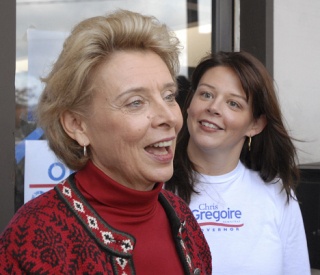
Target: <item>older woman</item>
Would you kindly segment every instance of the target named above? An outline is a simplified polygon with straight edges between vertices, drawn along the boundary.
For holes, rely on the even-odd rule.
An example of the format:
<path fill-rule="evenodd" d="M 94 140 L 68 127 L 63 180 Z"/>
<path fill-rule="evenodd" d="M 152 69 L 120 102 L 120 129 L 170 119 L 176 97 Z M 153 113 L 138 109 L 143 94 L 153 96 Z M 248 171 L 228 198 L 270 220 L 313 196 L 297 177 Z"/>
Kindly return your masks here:
<path fill-rule="evenodd" d="M 63 49 L 50 74 L 44 80 L 46 85 L 38 107 L 39 124 L 44 130 L 51 149 L 65 164 L 76 172 L 52 190 L 24 205 L 16 214 L 0 238 L 0 274 L 200 274 L 211 274 L 211 257 L 209 249 L 201 230 L 187 205 L 170 192 L 163 190 L 163 183 L 172 176 L 175 141 L 182 124 L 181 112 L 175 100 L 176 90 L 175 78 L 178 71 L 179 40 L 154 18 L 127 11 L 119 10 L 105 17 L 101 16 L 85 20 L 77 25 L 65 43 Z"/>

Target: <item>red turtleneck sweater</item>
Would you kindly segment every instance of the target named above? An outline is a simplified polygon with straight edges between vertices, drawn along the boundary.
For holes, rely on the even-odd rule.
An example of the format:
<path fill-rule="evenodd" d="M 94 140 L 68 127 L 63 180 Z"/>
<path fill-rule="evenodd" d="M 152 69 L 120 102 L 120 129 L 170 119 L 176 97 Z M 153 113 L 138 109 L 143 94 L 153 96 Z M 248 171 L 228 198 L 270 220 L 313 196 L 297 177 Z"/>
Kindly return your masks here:
<path fill-rule="evenodd" d="M 117 229 L 128 233 L 135 237 L 136 241 L 133 257 L 137 274 L 183 274 L 183 269 L 174 244 L 168 219 L 164 210 L 158 200 L 158 196 L 164 184 L 160 183 L 156 184 L 153 190 L 149 191 L 139 191 L 128 188 L 116 182 L 105 174 L 90 161 L 85 168 L 77 173 L 75 177 L 77 186 L 85 198 L 102 218 L 110 225 Z"/>

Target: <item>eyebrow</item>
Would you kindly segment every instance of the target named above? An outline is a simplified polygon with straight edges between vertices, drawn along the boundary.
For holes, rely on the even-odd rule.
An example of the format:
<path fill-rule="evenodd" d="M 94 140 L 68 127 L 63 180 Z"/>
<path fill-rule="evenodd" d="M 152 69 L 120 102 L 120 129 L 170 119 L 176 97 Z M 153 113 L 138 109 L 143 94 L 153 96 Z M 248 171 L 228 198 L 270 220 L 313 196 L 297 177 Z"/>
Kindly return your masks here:
<path fill-rule="evenodd" d="M 162 90 L 169 88 L 177 88 L 178 87 L 177 83 L 173 82 L 168 82 L 170 83 L 166 83 L 163 87 Z"/>
<path fill-rule="evenodd" d="M 122 93 L 116 97 L 117 99 L 122 97 L 128 94 L 138 92 L 144 92 L 148 90 L 147 88 L 138 86 L 139 87 L 130 88 Z M 169 82 L 162 85 L 161 91 L 165 90 L 169 88 L 173 88 L 177 89 L 177 84 L 174 82 Z"/>
<path fill-rule="evenodd" d="M 247 102 L 248 101 L 247 98 L 241 95 L 233 93 L 230 93 L 230 95 L 238 98 L 242 99 Z M 214 90 L 216 90 L 215 86 L 214 86 L 204 83 L 200 84 L 199 83 L 198 87 L 204 86 Z"/>

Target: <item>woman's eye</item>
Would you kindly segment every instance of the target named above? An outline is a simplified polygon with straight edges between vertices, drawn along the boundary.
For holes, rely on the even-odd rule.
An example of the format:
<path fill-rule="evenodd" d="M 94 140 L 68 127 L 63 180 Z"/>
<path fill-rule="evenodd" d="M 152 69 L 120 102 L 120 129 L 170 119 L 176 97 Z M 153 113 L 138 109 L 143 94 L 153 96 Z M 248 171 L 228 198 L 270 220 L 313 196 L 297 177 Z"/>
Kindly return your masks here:
<path fill-rule="evenodd" d="M 202 92 L 200 93 L 201 97 L 202 97 L 206 99 L 209 99 L 213 97 L 211 93 L 207 92 Z"/>
<path fill-rule="evenodd" d="M 176 101 L 175 100 L 178 94 L 178 92 L 171 92 L 164 97 L 165 101 L 170 102 Z"/>
<path fill-rule="evenodd" d="M 229 105 L 234 108 L 240 108 L 240 104 L 236 103 L 238 102 L 233 101 L 229 101 Z"/>
<path fill-rule="evenodd" d="M 143 106 L 143 101 L 140 99 L 136 99 L 138 100 L 135 100 L 131 102 L 126 105 L 127 107 L 131 107 L 136 108 L 141 106 L 142 104 Z"/>

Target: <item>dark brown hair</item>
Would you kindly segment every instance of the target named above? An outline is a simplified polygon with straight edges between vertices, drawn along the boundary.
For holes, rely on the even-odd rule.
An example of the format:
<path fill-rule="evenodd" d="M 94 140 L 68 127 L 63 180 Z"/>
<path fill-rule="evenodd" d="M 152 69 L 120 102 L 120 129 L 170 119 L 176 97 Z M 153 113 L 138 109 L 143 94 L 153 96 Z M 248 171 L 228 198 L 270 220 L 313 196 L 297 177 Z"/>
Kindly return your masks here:
<path fill-rule="evenodd" d="M 193 173 L 196 169 L 194 165 L 190 160 L 187 153 L 187 148 L 190 136 L 186 121 L 188 108 L 201 78 L 208 69 L 219 66 L 225 66 L 233 69 L 239 78 L 248 100 L 251 99 L 253 118 L 258 119 L 261 115 L 265 115 L 267 124 L 263 131 L 252 138 L 251 150 L 248 149 L 248 142 L 246 141 L 243 146 L 240 157 L 241 162 L 248 168 L 258 172 L 265 183 L 273 181 L 278 178 L 282 179 L 284 189 L 287 195 L 287 201 L 292 195 L 291 191 L 295 191 L 299 177 L 299 171 L 296 162 L 296 150 L 290 137 L 284 125 L 278 99 L 276 94 L 273 80 L 264 65 L 256 58 L 248 53 L 242 51 L 240 52 L 222 52 L 209 54 L 200 61 L 192 75 L 191 80 L 191 87 L 187 96 L 183 110 L 184 126 L 179 134 L 174 163 L 174 172 L 173 176 L 166 184 L 166 189 L 170 190 L 176 193 L 188 203 L 190 203 L 192 193 L 195 192 Z"/>

